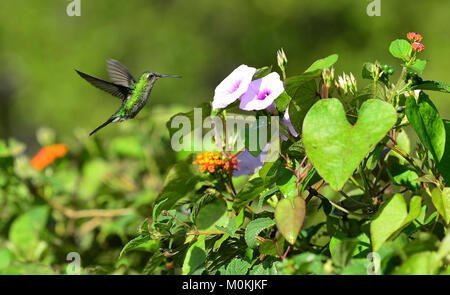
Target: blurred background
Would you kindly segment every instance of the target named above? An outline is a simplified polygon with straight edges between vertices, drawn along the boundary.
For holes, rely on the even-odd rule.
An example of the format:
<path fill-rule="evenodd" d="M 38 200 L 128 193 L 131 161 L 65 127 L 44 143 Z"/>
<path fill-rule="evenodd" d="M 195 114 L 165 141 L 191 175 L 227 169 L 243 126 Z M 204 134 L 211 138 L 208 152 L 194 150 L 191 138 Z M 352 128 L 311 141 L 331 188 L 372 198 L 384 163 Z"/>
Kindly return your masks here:
<path fill-rule="evenodd" d="M 180 0 L 89 1 L 81 0 L 81 16 L 70 17 L 65 13 L 69 0 L 47 1 L 1 0 L 0 8 L 0 138 L 14 137 L 29 144 L 32 152 L 37 149 L 35 135 L 37 128 L 43 126 L 52 128 L 68 143 L 78 128 L 90 131 L 108 118 L 120 105 L 118 100 L 89 85 L 76 74 L 74 69 L 108 80 L 105 64 L 106 59 L 115 58 L 127 66 L 135 77 L 146 70 L 169 74 L 180 74 L 184 78 L 179 80 L 166 79 L 158 82 L 151 95 L 151 104 L 142 111 L 138 118 L 158 112 L 168 113 L 173 106 L 186 110 L 202 102 L 211 101 L 216 85 L 232 70 L 242 63 L 258 67 L 276 64 L 276 50 L 283 47 L 289 59 L 288 75 L 300 74 L 315 60 L 337 52 L 340 58 L 336 66 L 337 73 L 352 71 L 359 78 L 362 64 L 375 58 L 384 63 L 391 64 L 399 75 L 400 65 L 388 52 L 389 43 L 396 38 L 404 38 L 408 31 L 417 31 L 423 35 L 426 48 L 422 56 L 430 61 L 422 77 L 450 82 L 450 61 L 448 57 L 450 46 L 450 2 L 434 0 L 426 1 L 381 1 L 381 16 L 370 17 L 366 14 L 367 0 L 314 1 L 280 0 L 217 1 L 199 0 L 184 1 Z M 450 119 L 450 99 L 443 94 L 433 92 L 431 96 L 443 118 Z M 123 126 L 111 125 L 96 136 L 105 138 L 119 135 Z M 360 88 L 367 82 L 360 80 Z"/>
<path fill-rule="evenodd" d="M 173 154 L 165 122 L 177 112 L 190 110 L 202 102 L 211 101 L 217 84 L 234 69 L 241 64 L 259 67 L 276 64 L 276 51 L 283 47 L 289 59 L 287 76 L 301 73 L 315 60 L 336 53 L 340 56 L 335 72 L 352 72 L 360 78 L 363 63 L 376 60 L 393 66 L 398 77 L 400 65 L 388 52 L 390 41 L 406 37 L 406 32 L 415 31 L 423 35 L 426 48 L 421 57 L 430 60 L 422 77 L 426 80 L 450 81 L 450 16 L 450 1 L 415 1 L 381 0 L 381 16 L 369 17 L 365 9 L 371 1 L 361 0 L 245 0 L 212 1 L 208 0 L 135 0 L 131 1 L 81 0 L 81 16 L 70 17 L 65 13 L 69 0 L 26 1 L 22 0 L 0 0 L 0 274 L 35 274 L 66 273 L 66 254 L 74 250 L 82 256 L 83 273 L 140 274 L 150 256 L 170 247 L 153 240 L 137 252 L 133 252 L 119 258 L 122 247 L 136 236 L 140 225 L 146 217 L 151 216 L 151 207 L 162 187 L 164 177 L 173 163 L 184 155 Z M 161 79 L 155 86 L 149 103 L 134 120 L 111 125 L 90 138 L 88 133 L 102 123 L 121 105 L 119 100 L 93 87 L 76 74 L 74 68 L 99 78 L 108 79 L 105 61 L 110 58 L 120 60 L 136 78 L 145 70 L 182 75 L 183 79 Z M 40 172 L 32 167 L 30 160 L 41 147 L 58 143 L 67 144 L 69 153 Z M 430 96 L 443 118 L 450 119 L 450 99 L 448 95 L 432 92 Z M 144 272 L 159 274 L 167 271 L 163 263 L 148 263 L 154 267 Z M 358 79 L 360 90 L 368 83 Z"/>

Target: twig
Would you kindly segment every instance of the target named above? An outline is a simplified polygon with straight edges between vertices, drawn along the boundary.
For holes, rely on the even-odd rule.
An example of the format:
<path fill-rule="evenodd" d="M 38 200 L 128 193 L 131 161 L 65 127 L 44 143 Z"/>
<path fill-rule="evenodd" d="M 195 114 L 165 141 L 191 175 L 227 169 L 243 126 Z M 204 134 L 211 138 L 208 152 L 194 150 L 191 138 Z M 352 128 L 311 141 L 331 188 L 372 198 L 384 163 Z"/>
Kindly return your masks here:
<path fill-rule="evenodd" d="M 168 211 L 164 210 L 162 212 L 161 210 L 161 215 L 166 216 L 168 216 L 176 220 L 191 230 L 192 230 L 192 227 L 187 224 L 175 216 L 169 213 Z"/>
<path fill-rule="evenodd" d="M 48 198 L 32 183 L 30 179 L 21 179 L 25 184 L 29 190 L 31 194 L 42 199 L 50 205 L 54 209 L 60 212 L 66 217 L 70 219 L 75 219 L 95 217 L 109 218 L 126 215 L 135 211 L 131 208 L 115 209 L 94 209 L 78 210 L 74 210 L 70 208 L 67 208 L 56 202 Z"/>

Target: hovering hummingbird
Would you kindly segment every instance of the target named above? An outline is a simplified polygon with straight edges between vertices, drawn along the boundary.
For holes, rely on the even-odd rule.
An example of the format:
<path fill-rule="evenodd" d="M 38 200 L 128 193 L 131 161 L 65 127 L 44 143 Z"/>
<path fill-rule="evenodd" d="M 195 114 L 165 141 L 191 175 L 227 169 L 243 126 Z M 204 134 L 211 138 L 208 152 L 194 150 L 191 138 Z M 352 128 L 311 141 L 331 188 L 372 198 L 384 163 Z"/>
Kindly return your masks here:
<path fill-rule="evenodd" d="M 137 82 L 126 67 L 116 60 L 110 58 L 107 62 L 107 70 L 112 81 L 113 82 L 106 81 L 89 75 L 79 71 L 75 70 L 81 77 L 96 87 L 113 95 L 121 99 L 122 103 L 119 109 L 105 122 L 90 133 L 90 136 L 107 125 L 114 122 L 120 122 L 129 119 L 134 118 L 145 105 L 147 102 L 154 84 L 159 78 L 168 77 L 174 77 L 181 78 L 181 76 L 175 75 L 164 75 L 149 71 L 144 71 Z"/>

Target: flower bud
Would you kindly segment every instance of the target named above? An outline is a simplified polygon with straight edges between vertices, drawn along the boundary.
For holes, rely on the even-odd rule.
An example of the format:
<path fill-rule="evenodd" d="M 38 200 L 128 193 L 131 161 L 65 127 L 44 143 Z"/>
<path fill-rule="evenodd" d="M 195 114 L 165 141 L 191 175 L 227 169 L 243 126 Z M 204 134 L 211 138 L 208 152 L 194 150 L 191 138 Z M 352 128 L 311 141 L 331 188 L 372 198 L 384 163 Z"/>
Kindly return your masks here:
<path fill-rule="evenodd" d="M 281 49 L 277 51 L 277 62 L 279 67 L 282 71 L 284 73 L 286 68 L 287 62 L 287 58 L 285 53 L 283 49 L 281 47 Z"/>

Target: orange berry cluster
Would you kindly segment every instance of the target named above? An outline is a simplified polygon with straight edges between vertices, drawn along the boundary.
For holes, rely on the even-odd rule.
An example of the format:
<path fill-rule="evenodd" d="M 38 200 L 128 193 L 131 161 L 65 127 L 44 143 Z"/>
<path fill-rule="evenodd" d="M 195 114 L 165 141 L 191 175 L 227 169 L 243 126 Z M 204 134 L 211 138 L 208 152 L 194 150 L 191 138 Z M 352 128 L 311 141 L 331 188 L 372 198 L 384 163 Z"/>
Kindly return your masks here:
<path fill-rule="evenodd" d="M 48 146 L 41 148 L 37 154 L 31 159 L 31 166 L 40 171 L 55 161 L 56 158 L 60 158 L 65 156 L 68 150 L 66 145 L 64 144 L 57 144 L 49 146 Z"/>
<path fill-rule="evenodd" d="M 423 36 L 417 33 L 413 32 L 409 32 L 407 35 L 407 37 L 412 44 L 412 49 L 415 51 L 420 52 L 424 50 L 425 48 L 424 44 L 420 43 L 423 39 Z"/>
<path fill-rule="evenodd" d="M 236 154 L 232 154 L 229 159 L 224 159 L 220 153 L 216 153 L 211 151 L 212 152 L 204 152 L 196 155 L 196 160 L 192 162 L 195 165 L 199 165 L 201 172 L 207 171 L 211 173 L 221 170 L 226 170 L 230 168 L 230 163 L 232 169 L 241 170 L 236 165 L 241 161 L 235 158 Z"/>

